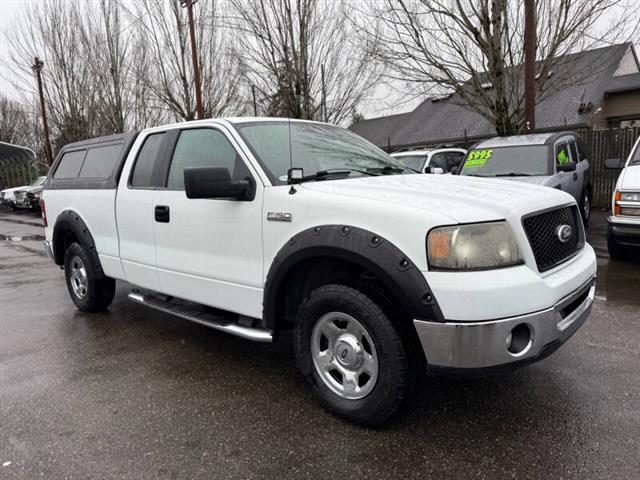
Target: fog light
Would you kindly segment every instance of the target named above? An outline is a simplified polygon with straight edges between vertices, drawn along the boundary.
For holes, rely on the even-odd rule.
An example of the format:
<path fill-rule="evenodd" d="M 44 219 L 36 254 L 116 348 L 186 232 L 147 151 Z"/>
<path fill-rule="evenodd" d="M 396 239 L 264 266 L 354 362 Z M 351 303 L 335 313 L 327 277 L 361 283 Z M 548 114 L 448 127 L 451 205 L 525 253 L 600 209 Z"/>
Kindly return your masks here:
<path fill-rule="evenodd" d="M 532 337 L 530 328 L 525 324 L 520 324 L 513 328 L 507 338 L 507 350 L 513 355 L 519 356 L 523 354 L 530 348 Z"/>

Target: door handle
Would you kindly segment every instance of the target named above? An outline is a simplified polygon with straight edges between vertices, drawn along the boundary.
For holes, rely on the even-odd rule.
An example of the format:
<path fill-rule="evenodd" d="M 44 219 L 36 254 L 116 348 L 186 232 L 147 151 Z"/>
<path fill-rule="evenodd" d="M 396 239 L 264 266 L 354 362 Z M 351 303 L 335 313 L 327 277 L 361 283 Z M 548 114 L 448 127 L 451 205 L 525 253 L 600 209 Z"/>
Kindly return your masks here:
<path fill-rule="evenodd" d="M 164 206 L 158 205 L 160 206 L 155 206 L 155 220 L 156 222 L 165 223 L 169 223 L 170 219 L 170 210 L 169 206 Z"/>
<path fill-rule="evenodd" d="M 578 176 L 577 172 L 574 172 L 573 175 L 573 180 L 577 181 L 578 180 Z"/>

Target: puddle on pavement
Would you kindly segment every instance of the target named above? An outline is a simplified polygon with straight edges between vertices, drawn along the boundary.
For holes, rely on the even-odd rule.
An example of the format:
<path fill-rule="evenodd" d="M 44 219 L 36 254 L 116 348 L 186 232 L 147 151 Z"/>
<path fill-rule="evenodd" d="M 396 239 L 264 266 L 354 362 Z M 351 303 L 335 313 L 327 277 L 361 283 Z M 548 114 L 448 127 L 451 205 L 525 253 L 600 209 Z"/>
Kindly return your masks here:
<path fill-rule="evenodd" d="M 640 291 L 640 261 L 628 260 L 623 261 L 600 261 L 598 265 L 597 278 L 597 290 L 596 294 L 606 297 L 607 301 L 621 304 L 636 305 L 640 305 L 640 298 L 637 296 Z"/>
<path fill-rule="evenodd" d="M 46 236 L 37 234 L 31 235 L 22 235 L 24 236 L 12 235 L 0 234 L 0 241 L 16 242 L 29 241 L 43 241 Z"/>

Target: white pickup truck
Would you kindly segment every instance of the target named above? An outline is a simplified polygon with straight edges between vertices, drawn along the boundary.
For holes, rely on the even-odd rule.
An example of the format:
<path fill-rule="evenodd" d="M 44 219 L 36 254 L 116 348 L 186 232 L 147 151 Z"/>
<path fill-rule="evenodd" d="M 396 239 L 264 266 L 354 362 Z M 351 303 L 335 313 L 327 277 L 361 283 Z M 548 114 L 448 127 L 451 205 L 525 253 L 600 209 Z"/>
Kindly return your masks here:
<path fill-rule="evenodd" d="M 45 251 L 64 269 L 70 297 L 81 311 L 106 309 L 113 299 L 116 279 L 133 284 L 130 300 L 249 340 L 271 342 L 284 330 L 292 330 L 297 363 L 322 405 L 330 412 L 361 424 L 380 425 L 402 406 L 428 370 L 457 375 L 484 374 L 529 363 L 550 354 L 582 325 L 591 310 L 595 289 L 596 257 L 587 242 L 576 201 L 566 193 L 544 187 L 471 177 L 412 174 L 384 152 L 346 129 L 319 123 L 277 119 L 238 118 L 189 122 L 67 145 L 56 158 L 43 193 L 42 211 L 46 229 Z"/>

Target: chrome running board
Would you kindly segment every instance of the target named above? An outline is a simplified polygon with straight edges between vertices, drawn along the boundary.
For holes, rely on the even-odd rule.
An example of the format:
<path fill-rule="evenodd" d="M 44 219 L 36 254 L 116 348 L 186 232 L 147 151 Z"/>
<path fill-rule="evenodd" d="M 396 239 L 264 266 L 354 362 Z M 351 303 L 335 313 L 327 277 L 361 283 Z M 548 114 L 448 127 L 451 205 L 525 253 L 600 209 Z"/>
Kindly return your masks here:
<path fill-rule="evenodd" d="M 128 298 L 137 303 L 154 309 L 172 315 L 218 330 L 253 341 L 269 343 L 273 341 L 273 332 L 269 330 L 244 326 L 237 323 L 226 321 L 222 318 L 211 314 L 204 311 L 204 307 L 200 308 L 189 308 L 184 305 L 179 304 L 171 300 L 164 300 L 153 295 L 147 295 L 134 291 L 128 294 Z"/>

